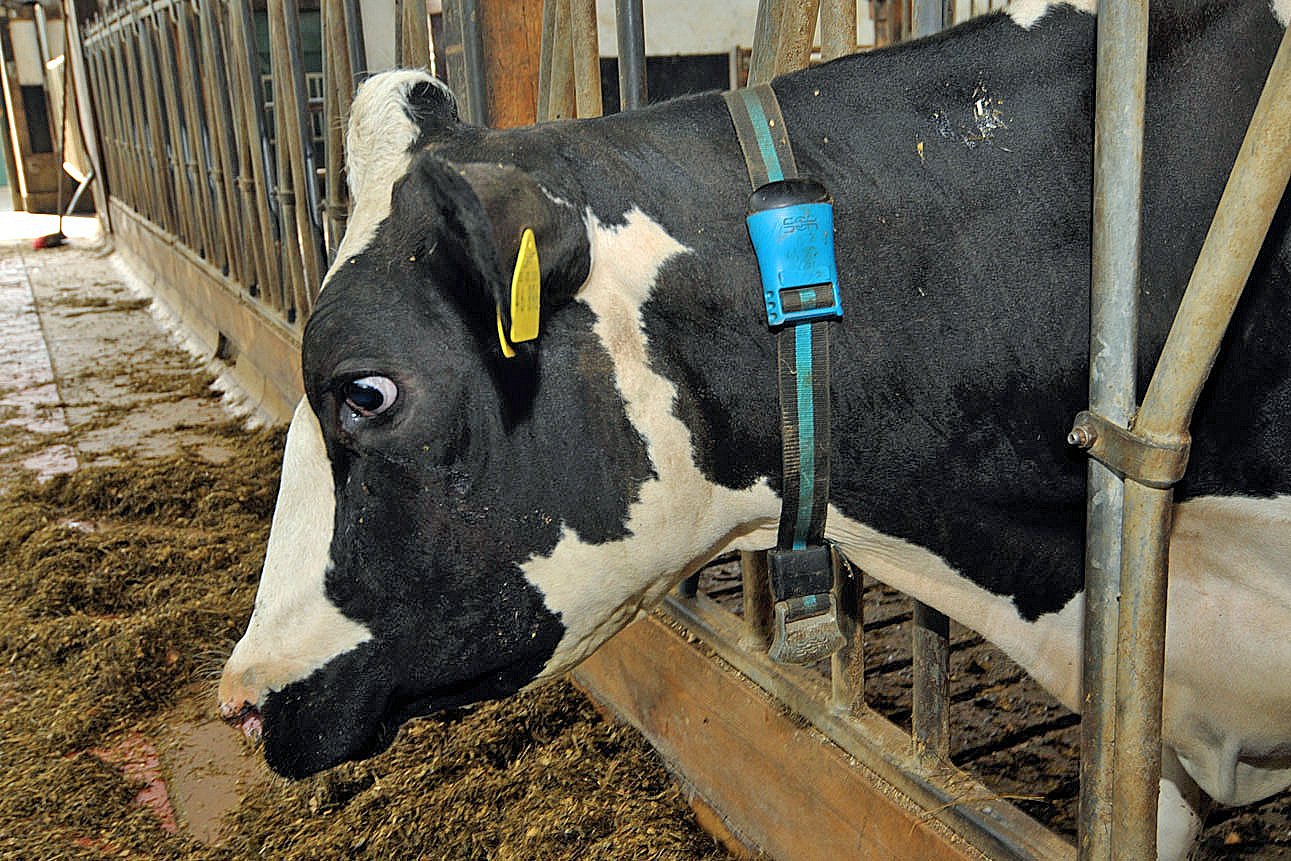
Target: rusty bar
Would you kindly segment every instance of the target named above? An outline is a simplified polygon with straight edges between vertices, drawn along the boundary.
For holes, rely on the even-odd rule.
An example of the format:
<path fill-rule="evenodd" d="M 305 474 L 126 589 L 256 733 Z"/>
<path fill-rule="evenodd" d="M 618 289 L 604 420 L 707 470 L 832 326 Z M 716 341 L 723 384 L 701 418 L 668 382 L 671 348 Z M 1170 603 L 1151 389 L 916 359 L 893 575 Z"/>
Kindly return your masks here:
<path fill-rule="evenodd" d="M 740 558 L 744 628 L 739 640 L 740 646 L 750 651 L 766 652 L 771 642 L 771 598 L 767 555 L 765 551 L 741 551 Z"/>
<path fill-rule="evenodd" d="M 160 108 L 164 113 L 164 127 L 169 143 L 168 157 L 172 176 L 176 210 L 176 233 L 184 243 L 195 250 L 200 250 L 203 244 L 191 192 L 192 170 L 187 158 L 180 114 L 179 98 L 175 85 L 176 66 L 171 29 L 164 10 L 152 6 L 141 20 L 144 27 L 150 34 L 148 42 L 152 61 L 144 66 L 152 73 L 154 87 L 159 84 Z"/>
<path fill-rule="evenodd" d="M 293 142 L 296 136 L 295 112 L 298 108 L 295 98 L 287 22 L 287 4 L 294 4 L 297 0 L 271 0 L 267 3 L 269 30 L 271 81 L 273 100 L 274 155 L 276 187 L 275 192 L 279 210 L 282 259 L 285 268 L 284 281 L 287 288 L 287 319 L 291 324 L 303 320 L 308 307 L 308 297 L 311 281 L 307 272 L 306 251 L 301 221 L 308 218 L 308 213 L 299 213 L 301 192 L 297 187 L 299 179 Z"/>
<path fill-rule="evenodd" d="M 602 106 L 600 64 L 597 24 L 597 8 L 595 0 L 568 0 L 572 35 L 572 53 L 573 75 L 575 87 L 576 115 L 583 118 L 602 116 Z"/>
<path fill-rule="evenodd" d="M 321 284 L 324 258 L 320 217 L 321 211 L 311 125 L 308 110 L 308 92 L 304 77 L 304 65 L 297 0 L 287 0 L 281 4 L 284 41 L 280 46 L 285 63 L 282 94 L 284 98 L 277 107 L 276 116 L 283 117 L 279 128 L 284 131 L 293 179 L 297 220 L 296 225 L 303 267 L 303 285 L 305 290 L 300 307 L 302 318 L 307 315 Z M 274 20 L 271 3 L 270 21 Z M 275 82 L 280 78 L 275 68 Z"/>
<path fill-rule="evenodd" d="M 862 585 L 860 572 L 841 557 L 841 550 L 835 553 L 835 581 L 839 623 L 844 636 L 844 645 L 831 656 L 830 682 L 830 707 L 835 714 L 858 715 L 865 706 L 864 693 L 864 645 Z"/>
<path fill-rule="evenodd" d="M 405 67 L 416 67 L 429 69 L 431 64 L 430 31 L 426 0 L 402 0 L 400 35 L 400 55 L 401 65 Z"/>
<path fill-rule="evenodd" d="M 633 110 L 644 106 L 648 100 L 645 31 L 642 0 L 616 0 L 616 27 L 618 62 L 618 74 L 621 110 Z"/>
<path fill-rule="evenodd" d="M 551 83 L 555 53 L 557 11 L 563 0 L 544 0 L 543 7 L 539 59 L 538 91 L 536 111 L 536 122 L 549 120 L 551 108 Z"/>
<path fill-rule="evenodd" d="M 858 15 L 856 0 L 820 0 L 820 11 L 821 59 L 827 61 L 853 53 L 857 50 L 857 37 Z"/>
<path fill-rule="evenodd" d="M 228 94 L 229 87 L 220 28 L 216 17 L 218 4 L 205 0 L 197 4 L 199 38 L 208 86 L 204 86 L 213 142 L 213 151 L 218 160 L 224 209 L 222 228 L 228 252 L 229 272 L 244 288 L 250 290 L 259 280 L 255 253 L 244 240 L 249 233 L 238 186 L 239 167 L 235 156 L 236 145 L 230 125 L 233 113 Z"/>
<path fill-rule="evenodd" d="M 1224 334 L 1291 174 L 1291 40 L 1285 34 L 1134 425 L 1134 432 L 1150 440 L 1168 440 L 1185 436 L 1197 399 L 1217 356 Z M 1116 857 L 1148 857 L 1155 852 L 1157 794 L 1160 772 L 1160 715 L 1164 645 L 1167 552 L 1173 491 L 1149 488 L 1127 480 L 1121 578 L 1122 589 L 1117 687 L 1118 717 L 1113 808 L 1113 839 Z"/>
<path fill-rule="evenodd" d="M 809 63 L 818 16 L 818 0 L 800 0 L 800 2 L 785 2 L 781 4 L 782 21 L 779 31 L 779 38 L 776 50 L 775 76 L 806 67 Z"/>
<path fill-rule="evenodd" d="M 547 89 L 545 107 L 545 113 L 538 117 L 541 122 L 576 117 L 577 103 L 574 75 L 574 54 L 570 10 L 570 0 L 552 0 L 551 4 L 544 4 L 544 39 L 547 34 L 546 6 L 550 5 L 553 9 L 551 27 L 552 38 L 549 55 L 545 47 L 542 53 L 550 61 L 545 73 L 540 69 L 539 80 L 545 80 Z"/>
<path fill-rule="evenodd" d="M 1134 409 L 1141 218 L 1142 153 L 1148 11 L 1145 0 L 1110 0 L 1099 10 L 1095 117 L 1089 390 L 1091 410 L 1127 427 Z M 1123 484 L 1118 475 L 1092 458 L 1088 466 L 1087 491 L 1084 640 L 1079 848 L 1083 861 L 1113 861 L 1112 814 L 1116 725 L 1117 620 L 1120 585 Z"/>
<path fill-rule="evenodd" d="M 259 57 L 254 44 L 254 29 L 249 0 L 231 0 L 228 6 L 231 38 L 230 67 L 238 77 L 234 85 L 241 116 L 234 124 L 235 133 L 241 138 L 240 155 L 251 168 L 251 193 L 270 280 L 264 285 L 262 294 L 270 306 L 285 317 L 288 308 L 286 280 L 281 257 L 281 230 L 273 204 L 274 173 L 266 129 Z"/>
<path fill-rule="evenodd" d="M 217 161 L 207 149 L 210 132 L 200 99 L 203 82 L 192 36 L 192 18 L 187 0 L 180 0 L 170 7 L 175 43 L 175 54 L 178 77 L 177 85 L 186 133 L 187 159 L 193 184 L 192 197 L 196 219 L 203 239 L 206 259 L 218 268 L 225 269 L 228 263 L 228 254 L 219 224 L 224 215 L 219 185 L 222 180 Z"/>
<path fill-rule="evenodd" d="M 754 36 L 749 63 L 748 87 L 769 82 L 774 75 L 775 63 L 775 55 L 779 40 L 779 4 L 784 0 L 759 0 L 755 22 Z"/>
<path fill-rule="evenodd" d="M 922 761 L 947 759 L 949 751 L 949 620 L 945 615 L 919 601 L 914 601 L 912 639 L 912 736 L 916 756 Z"/>

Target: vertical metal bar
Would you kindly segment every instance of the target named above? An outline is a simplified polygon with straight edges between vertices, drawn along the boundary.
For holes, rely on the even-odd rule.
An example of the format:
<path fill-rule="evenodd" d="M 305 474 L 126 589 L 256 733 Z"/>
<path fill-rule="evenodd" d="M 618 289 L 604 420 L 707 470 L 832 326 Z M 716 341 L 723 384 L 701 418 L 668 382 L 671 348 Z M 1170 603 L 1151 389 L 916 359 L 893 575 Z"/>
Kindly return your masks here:
<path fill-rule="evenodd" d="M 944 11 L 943 0 L 912 0 L 912 36 L 917 38 L 931 35 L 944 29 L 946 22 Z"/>
<path fill-rule="evenodd" d="M 400 36 L 400 64 L 405 67 L 416 67 L 430 69 L 430 31 L 426 0 L 402 0 Z"/>
<path fill-rule="evenodd" d="M 616 0 L 616 26 L 618 61 L 618 74 L 621 110 L 633 110 L 644 106 L 648 102 L 645 33 L 642 0 Z"/>
<path fill-rule="evenodd" d="M 259 281 L 253 246 L 259 243 L 248 243 L 244 240 L 251 232 L 247 225 L 238 186 L 239 165 L 235 156 L 235 141 L 230 125 L 233 114 L 228 95 L 229 85 L 219 24 L 216 17 L 218 4 L 207 0 L 201 0 L 197 7 L 199 34 L 206 85 L 207 114 L 211 122 L 210 135 L 220 174 L 220 193 L 224 214 L 221 227 L 228 252 L 229 272 L 246 290 Z"/>
<path fill-rule="evenodd" d="M 1142 139 L 1146 74 L 1147 6 L 1145 0 L 1108 0 L 1099 8 L 1095 120 L 1089 388 L 1091 409 L 1126 427 L 1134 410 L 1140 240 Z M 1080 811 L 1079 854 L 1086 861 L 1112 861 L 1113 758 L 1116 732 L 1117 620 L 1121 565 L 1122 481 L 1110 470 L 1092 459 L 1088 468 Z"/>
<path fill-rule="evenodd" d="M 740 556 L 743 615 L 745 628 L 740 644 L 745 650 L 766 652 L 771 642 L 771 596 L 767 555 L 764 551 L 750 552 L 741 551 Z"/>
<path fill-rule="evenodd" d="M 775 74 L 779 75 L 806 67 L 809 63 L 818 16 L 818 0 L 800 0 L 800 2 L 786 2 L 781 4 L 782 20 L 779 33 L 780 37 L 776 52 Z"/>
<path fill-rule="evenodd" d="M 154 52 L 151 46 L 150 31 L 144 19 L 134 18 L 132 22 L 135 36 L 135 47 L 139 50 L 132 52 L 136 65 L 136 78 L 140 84 L 140 103 L 146 115 L 151 147 L 151 159 L 157 182 L 156 189 L 160 196 L 155 204 L 162 217 L 159 222 L 170 231 L 178 235 L 182 230 L 177 204 L 177 194 L 174 187 L 175 177 L 173 167 L 170 163 L 165 142 L 165 126 L 159 102 L 161 94 L 156 81 L 156 65 Z"/>
<path fill-rule="evenodd" d="M 820 9 L 821 56 L 824 62 L 853 53 L 857 50 L 857 35 L 858 13 L 856 0 L 821 0 Z"/>
<path fill-rule="evenodd" d="M 840 627 L 844 635 L 845 645 L 831 656 L 831 709 L 838 714 L 857 715 L 864 706 L 864 645 L 862 585 L 860 572 L 841 558 L 841 552 L 835 554 L 835 577 Z"/>
<path fill-rule="evenodd" d="M 544 0 L 540 44 L 538 94 L 536 110 L 536 121 L 541 122 L 549 120 L 551 116 L 551 104 L 553 68 L 556 54 L 557 22 L 558 10 L 563 0 Z"/>
<path fill-rule="evenodd" d="M 228 260 L 224 234 L 219 224 L 225 217 L 222 195 L 220 191 L 221 174 L 217 160 L 209 150 L 210 130 L 202 107 L 203 83 L 192 28 L 192 16 L 188 0 L 178 0 L 171 8 L 171 22 L 175 36 L 175 53 L 178 78 L 177 82 L 187 135 L 188 162 L 191 166 L 195 214 L 203 239 L 207 259 L 218 268 L 226 268 Z"/>
<path fill-rule="evenodd" d="M 285 275 L 282 269 L 280 249 L 281 243 L 279 226 L 272 208 L 274 177 L 266 130 L 259 57 L 254 42 L 254 29 L 249 0 L 229 0 L 230 68 L 237 80 L 232 82 L 240 116 L 233 126 L 238 139 L 244 180 L 250 165 L 251 185 L 247 190 L 252 200 L 252 210 L 258 223 L 268 277 L 262 288 L 262 294 L 272 308 L 284 315 L 288 306 Z"/>
<path fill-rule="evenodd" d="M 570 0 L 570 19 L 572 34 L 572 50 L 573 72 L 576 96 L 576 115 L 583 118 L 602 116 L 602 104 L 600 62 L 597 23 L 597 8 L 595 0 Z"/>
<path fill-rule="evenodd" d="M 367 71 L 366 50 L 363 38 L 363 28 L 359 0 L 342 0 L 345 22 L 345 32 L 348 42 L 349 63 L 352 78 Z M 351 85 L 351 95 L 354 89 Z"/>
<path fill-rule="evenodd" d="M 1291 40 L 1285 34 L 1153 376 L 1135 420 L 1134 432 L 1147 439 L 1176 440 L 1186 434 L 1196 402 L 1217 356 L 1225 332 L 1291 175 Z M 1126 482 L 1117 693 L 1118 716 L 1113 811 L 1113 839 L 1117 858 L 1155 856 L 1157 797 L 1160 772 L 1161 693 L 1165 643 L 1166 573 L 1173 491 L 1150 488 L 1131 480 Z"/>
<path fill-rule="evenodd" d="M 779 29 L 781 18 L 778 5 L 784 0 L 759 0 L 756 16 L 754 35 L 749 64 L 748 85 L 753 86 L 770 82 L 775 73 L 775 60 L 779 42 Z"/>
<path fill-rule="evenodd" d="M 570 9 L 570 0 L 553 0 L 551 28 L 552 38 L 548 49 L 540 52 L 540 62 L 543 54 L 549 62 L 545 71 L 540 68 L 540 79 L 546 79 L 547 89 L 544 114 L 539 117 L 544 121 L 571 118 L 577 115 L 577 99 L 574 74 L 574 53 Z M 548 4 L 544 4 L 544 31 L 547 23 L 546 8 Z"/>
<path fill-rule="evenodd" d="M 949 620 L 945 615 L 919 601 L 914 601 L 912 639 L 912 662 L 913 676 L 912 699 L 912 736 L 916 753 L 921 760 L 946 760 L 949 752 Z"/>
<path fill-rule="evenodd" d="M 169 158 L 173 180 L 173 189 L 176 195 L 177 233 L 183 242 L 193 249 L 200 249 L 203 243 L 191 191 L 192 183 L 192 164 L 187 155 L 178 96 L 175 84 L 177 69 L 174 53 L 174 45 L 166 11 L 153 6 L 143 20 L 143 25 L 147 33 L 150 59 L 146 67 L 153 76 L 154 87 L 159 84 L 160 104 L 164 119 L 164 126 L 169 142 Z"/>
<path fill-rule="evenodd" d="M 479 4 L 478 0 L 459 0 L 461 23 L 462 45 L 469 109 L 467 121 L 479 125 L 487 125 L 489 118 L 486 71 Z"/>

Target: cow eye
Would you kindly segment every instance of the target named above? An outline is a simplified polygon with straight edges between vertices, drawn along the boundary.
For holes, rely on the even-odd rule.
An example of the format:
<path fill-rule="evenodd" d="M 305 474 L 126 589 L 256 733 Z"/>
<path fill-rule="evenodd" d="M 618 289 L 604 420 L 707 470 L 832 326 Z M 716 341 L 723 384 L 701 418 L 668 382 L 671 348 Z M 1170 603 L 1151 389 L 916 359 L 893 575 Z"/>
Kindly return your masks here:
<path fill-rule="evenodd" d="M 347 406 L 360 416 L 369 417 L 382 413 L 391 407 L 397 398 L 397 388 L 391 379 L 380 376 L 368 376 L 345 383 L 341 390 Z"/>

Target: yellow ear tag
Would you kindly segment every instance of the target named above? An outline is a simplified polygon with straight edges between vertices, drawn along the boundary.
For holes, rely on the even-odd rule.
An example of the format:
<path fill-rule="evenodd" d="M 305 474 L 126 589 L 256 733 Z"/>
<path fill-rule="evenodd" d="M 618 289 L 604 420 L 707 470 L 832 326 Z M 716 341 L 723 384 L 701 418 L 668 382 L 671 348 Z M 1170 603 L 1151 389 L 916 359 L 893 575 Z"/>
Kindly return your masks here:
<path fill-rule="evenodd" d="M 511 344 L 507 340 L 501 315 L 500 308 L 496 314 L 497 330 L 500 346 L 504 357 L 509 359 L 516 357 L 517 353 Z"/>
<path fill-rule="evenodd" d="M 540 268 L 535 238 L 532 229 L 526 228 L 523 232 L 511 284 L 510 307 L 511 318 L 510 341 L 516 343 L 534 340 L 539 334 L 540 303 L 541 299 Z"/>

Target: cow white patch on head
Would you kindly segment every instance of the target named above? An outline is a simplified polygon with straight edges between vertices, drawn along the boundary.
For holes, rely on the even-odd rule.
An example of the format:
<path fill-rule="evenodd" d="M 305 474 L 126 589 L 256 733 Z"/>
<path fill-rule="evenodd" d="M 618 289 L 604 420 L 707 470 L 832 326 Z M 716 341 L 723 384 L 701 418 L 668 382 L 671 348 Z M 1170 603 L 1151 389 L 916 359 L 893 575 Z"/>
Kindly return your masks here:
<path fill-rule="evenodd" d="M 1285 28 L 1291 24 L 1291 0 L 1271 0 L 1271 7 L 1274 14 L 1281 25 Z"/>
<path fill-rule="evenodd" d="M 256 706 L 264 695 L 306 677 L 338 655 L 349 651 L 372 637 L 364 626 L 344 616 L 327 597 L 324 578 L 330 565 L 329 550 L 334 524 L 335 498 L 331 468 L 318 422 L 308 403 L 302 399 L 293 417 L 286 441 L 282 477 L 254 611 L 246 631 L 227 662 L 221 682 L 221 700 L 235 705 L 242 700 Z"/>
<path fill-rule="evenodd" d="M 1051 2 L 1051 0 L 1012 0 L 1007 9 L 1007 13 L 1019 26 L 1029 30 L 1047 14 L 1050 9 L 1065 5 L 1090 14 L 1096 14 L 1097 8 L 1097 0 L 1066 0 L 1066 2 Z"/>
<path fill-rule="evenodd" d="M 656 602 L 678 580 L 727 547 L 773 543 L 779 500 L 764 482 L 744 491 L 731 491 L 708 481 L 696 466 L 691 432 L 673 411 L 676 385 L 650 367 L 648 344 L 641 313 L 662 266 L 674 256 L 690 252 L 643 212 L 633 209 L 622 226 L 606 226 L 588 213 L 591 270 L 578 296 L 598 318 L 593 328 L 612 360 L 616 387 L 624 402 L 627 417 L 643 439 L 656 477 L 642 485 L 638 500 L 629 508 L 628 538 L 604 544 L 587 544 L 567 526 L 551 555 L 532 559 L 523 566 L 525 577 L 542 591 L 547 608 L 560 614 L 567 631 L 539 678 L 549 678 L 569 669 L 645 608 Z"/>
<path fill-rule="evenodd" d="M 412 89 L 420 84 L 444 87 L 426 71 L 409 69 L 387 72 L 370 77 L 359 86 L 352 104 L 346 139 L 346 171 L 353 207 L 346 231 L 323 286 L 334 272 L 371 241 L 377 226 L 389 213 L 392 187 L 395 181 L 407 173 L 413 154 L 412 148 L 422 132 L 409 111 Z"/>

